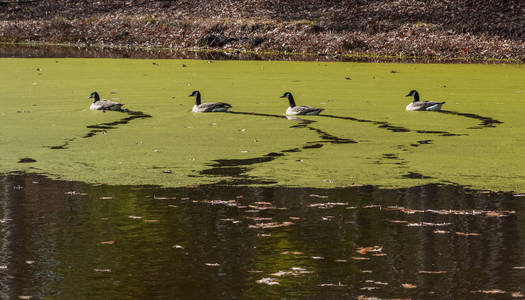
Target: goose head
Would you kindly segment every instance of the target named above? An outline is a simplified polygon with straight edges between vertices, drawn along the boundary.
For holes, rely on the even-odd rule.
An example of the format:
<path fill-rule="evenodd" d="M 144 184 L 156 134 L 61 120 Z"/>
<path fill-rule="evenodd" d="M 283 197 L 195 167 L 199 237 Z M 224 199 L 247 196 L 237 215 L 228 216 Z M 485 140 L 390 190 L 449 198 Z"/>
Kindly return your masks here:
<path fill-rule="evenodd" d="M 100 98 L 99 94 L 95 91 L 96 92 L 92 92 L 88 98 L 89 99 L 94 99 L 94 102 L 96 102 L 100 100 Z"/>
<path fill-rule="evenodd" d="M 419 101 L 419 95 L 417 91 L 416 90 L 412 90 L 405 96 L 408 97 L 413 96 L 414 98 L 413 102 L 415 102 Z"/>
<path fill-rule="evenodd" d="M 190 97 L 196 96 L 196 103 L 194 104 L 199 105 L 201 104 L 201 95 L 199 91 L 196 90 L 192 92 L 189 96 Z"/>
<path fill-rule="evenodd" d="M 286 92 L 281 96 L 279 97 L 282 98 L 287 98 L 289 101 L 290 107 L 294 107 L 296 106 L 293 96 L 290 92 Z"/>
<path fill-rule="evenodd" d="M 195 96 L 200 95 L 200 92 L 196 90 L 194 91 L 188 96 L 191 97 Z"/>

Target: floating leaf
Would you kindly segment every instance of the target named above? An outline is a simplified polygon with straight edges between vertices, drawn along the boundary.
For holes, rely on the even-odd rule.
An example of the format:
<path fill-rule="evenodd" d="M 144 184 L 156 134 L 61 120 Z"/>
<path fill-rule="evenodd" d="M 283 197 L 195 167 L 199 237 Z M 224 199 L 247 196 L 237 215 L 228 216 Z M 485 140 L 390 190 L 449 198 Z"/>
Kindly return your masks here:
<path fill-rule="evenodd" d="M 448 272 L 449 271 L 419 271 L 419 274 L 444 274 Z"/>
<path fill-rule="evenodd" d="M 103 241 L 98 244 L 105 245 L 111 245 L 115 244 L 115 241 L 113 240 L 109 240 L 111 241 Z"/>
<path fill-rule="evenodd" d="M 328 196 L 315 194 L 311 194 L 308 196 L 315 198 L 320 198 L 324 199 L 329 197 Z"/>
<path fill-rule="evenodd" d="M 401 284 L 402 287 L 406 289 L 412 289 L 417 288 L 417 286 L 409 283 L 405 283 Z"/>
<path fill-rule="evenodd" d="M 383 247 L 381 246 L 373 246 L 371 247 L 361 247 L 356 249 L 356 252 L 364 255 L 365 254 L 369 252 L 373 252 L 377 253 L 378 252 L 382 252 Z"/>
<path fill-rule="evenodd" d="M 491 290 L 481 290 L 471 291 L 473 293 L 492 294 L 506 294 L 507 292 L 503 290 L 497 289 L 493 289 Z"/>
<path fill-rule="evenodd" d="M 272 286 L 273 285 L 280 285 L 280 284 L 277 279 L 269 277 L 265 278 L 258 280 L 255 282 L 259 284 L 264 284 Z"/>
<path fill-rule="evenodd" d="M 159 223 L 160 221 L 156 219 L 147 219 L 143 221 L 146 223 Z"/>
<path fill-rule="evenodd" d="M 101 269 L 95 268 L 94 271 L 97 272 L 104 272 L 108 273 L 106 272 L 111 272 L 111 269 Z"/>
<path fill-rule="evenodd" d="M 218 263 L 205 263 L 206 266 L 213 267 L 218 267 L 221 265 Z"/>
<path fill-rule="evenodd" d="M 336 283 L 338 284 L 331 283 L 327 283 L 321 284 L 318 286 L 325 287 L 343 287 L 347 285 L 341 283 L 341 282 Z"/>
<path fill-rule="evenodd" d="M 459 232 L 455 232 L 456 235 L 463 236 L 480 236 L 480 234 L 476 233 L 471 233 Z"/>

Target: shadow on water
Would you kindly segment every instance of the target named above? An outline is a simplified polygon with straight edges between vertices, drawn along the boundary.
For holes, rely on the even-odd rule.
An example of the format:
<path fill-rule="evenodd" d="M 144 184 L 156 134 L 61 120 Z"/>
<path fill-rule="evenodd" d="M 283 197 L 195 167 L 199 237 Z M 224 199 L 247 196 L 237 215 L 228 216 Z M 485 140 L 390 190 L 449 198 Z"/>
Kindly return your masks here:
<path fill-rule="evenodd" d="M 436 131 L 418 130 L 414 130 L 399 126 L 394 125 L 388 122 L 382 121 L 377 121 L 343 116 L 338 116 L 326 114 L 321 114 L 318 116 L 336 119 L 348 120 L 363 123 L 371 123 L 375 125 L 379 128 L 385 129 L 394 132 L 413 132 L 429 134 L 437 134 L 443 136 L 462 136 L 467 134 L 457 134 L 444 131 Z"/>
<path fill-rule="evenodd" d="M 365 186 L 328 189 L 210 185 L 181 188 L 93 185 L 68 181 L 56 181 L 33 174 L 0 176 L 0 275 L 0 298 L 5 299 L 27 299 L 19 296 L 31 296 L 36 299 L 121 299 L 130 297 L 148 299 L 178 298 L 183 299 L 269 299 L 286 297 L 316 299 L 380 298 L 443 299 L 479 299 L 498 289 L 505 299 L 525 290 L 525 224 L 521 215 L 525 213 L 525 203 L 520 196 L 509 193 L 482 193 L 454 185 L 430 185 L 388 190 Z"/>
<path fill-rule="evenodd" d="M 323 143 L 341 144 L 358 143 L 352 139 L 340 138 L 311 125 L 318 121 L 294 117 L 270 114 L 249 112 L 230 111 L 226 113 L 234 114 L 286 119 L 298 122 L 289 128 L 306 128 L 317 133 L 321 139 L 317 141 L 308 141 L 300 148 L 286 149 L 269 153 L 259 157 L 243 159 L 222 159 L 214 160 L 209 166 L 212 168 L 201 171 L 199 175 L 229 177 L 225 180 L 230 184 L 275 184 L 275 181 L 270 181 L 252 177 L 244 174 L 251 169 L 245 166 L 269 162 L 285 155 L 285 153 L 296 152 L 300 152 L 301 150 L 316 149 L 323 147 Z"/>
<path fill-rule="evenodd" d="M 266 181 L 256 181 L 259 179 L 249 178 L 245 173 L 250 170 L 247 166 L 255 164 L 265 163 L 272 161 L 288 152 L 299 152 L 302 150 L 322 148 L 325 143 L 341 144 L 358 143 L 351 139 L 341 138 L 320 129 L 311 125 L 318 121 L 308 119 L 308 120 L 295 117 L 262 113 L 249 112 L 229 111 L 228 113 L 233 114 L 296 120 L 297 124 L 290 126 L 290 128 L 306 128 L 317 133 L 321 139 L 317 141 L 309 141 L 304 145 L 299 148 L 287 149 L 267 154 L 260 157 L 244 159 L 219 159 L 210 164 L 211 168 L 201 171 L 199 175 L 205 175 L 220 176 L 234 178 L 234 182 L 243 184 L 254 183 L 263 183 Z M 397 133 L 415 132 L 425 134 L 434 134 L 442 136 L 464 136 L 468 134 L 459 134 L 437 130 L 433 131 L 429 130 L 416 130 L 394 125 L 385 121 L 379 121 L 343 116 L 339 116 L 327 114 L 322 114 L 318 117 L 323 117 L 363 123 L 371 123 L 379 128 L 388 130 Z M 482 120 L 481 127 L 494 127 L 502 122 L 489 117 L 485 117 L 474 114 L 449 111 L 442 111 L 442 113 L 451 114 L 474 119 Z M 423 140 L 409 145 L 416 147 L 423 145 L 431 144 L 433 140 Z M 414 173 L 410 173 L 402 177 L 405 178 L 431 178 Z M 396 159 L 398 158 L 385 155 L 381 159 Z M 401 162 L 395 164 L 403 165 L 407 163 Z"/>
<path fill-rule="evenodd" d="M 494 127 L 499 124 L 503 124 L 503 122 L 492 118 L 490 117 L 486 117 L 471 113 L 464 113 L 453 111 L 444 110 L 440 110 L 439 113 L 456 115 L 468 118 L 479 120 L 481 121 L 480 125 L 475 127 L 470 127 L 466 129 L 480 129 Z"/>
<path fill-rule="evenodd" d="M 135 111 L 127 110 L 121 112 L 129 115 L 129 116 L 113 122 L 109 122 L 85 126 L 91 130 L 83 138 L 88 138 L 92 137 L 98 133 L 102 133 L 104 134 L 108 132 L 106 131 L 118 128 L 117 125 L 122 125 L 127 124 L 133 120 L 138 119 L 147 118 L 151 118 L 151 115 L 146 114 L 140 111 Z"/>
<path fill-rule="evenodd" d="M 92 125 L 85 126 L 90 129 L 88 133 L 82 137 L 85 138 L 89 138 L 94 136 L 99 133 L 106 134 L 108 130 L 118 129 L 117 125 L 122 125 L 127 124 L 133 120 L 138 119 L 147 118 L 151 118 L 151 115 L 146 114 L 140 111 L 124 110 L 126 111 L 112 111 L 109 113 L 123 113 L 129 116 L 113 122 L 108 122 Z M 51 146 L 46 147 L 55 150 L 60 150 L 67 149 L 70 143 L 74 141 L 77 138 L 71 138 L 66 140 L 63 144 L 59 145 Z"/>

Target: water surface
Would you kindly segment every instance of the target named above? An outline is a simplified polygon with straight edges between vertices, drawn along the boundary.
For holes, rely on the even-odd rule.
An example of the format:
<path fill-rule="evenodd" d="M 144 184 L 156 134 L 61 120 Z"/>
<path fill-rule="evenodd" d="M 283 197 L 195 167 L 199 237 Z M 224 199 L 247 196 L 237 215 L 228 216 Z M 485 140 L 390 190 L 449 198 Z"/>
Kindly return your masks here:
<path fill-rule="evenodd" d="M 215 185 L 179 188 L 95 185 L 66 181 L 56 181 L 30 174 L 3 176 L 0 181 L 1 246 L 0 279 L 2 298 L 14 299 L 20 296 L 32 296 L 37 299 L 134 299 L 329 298 L 337 299 L 358 297 L 458 299 L 492 297 L 497 293 L 505 297 L 518 296 L 525 292 L 524 224 L 522 216 L 525 210 L 521 196 L 508 193 L 480 193 L 457 186 L 432 184 L 403 189 L 380 189 L 370 186 L 327 189 L 277 187 L 238 187 Z"/>

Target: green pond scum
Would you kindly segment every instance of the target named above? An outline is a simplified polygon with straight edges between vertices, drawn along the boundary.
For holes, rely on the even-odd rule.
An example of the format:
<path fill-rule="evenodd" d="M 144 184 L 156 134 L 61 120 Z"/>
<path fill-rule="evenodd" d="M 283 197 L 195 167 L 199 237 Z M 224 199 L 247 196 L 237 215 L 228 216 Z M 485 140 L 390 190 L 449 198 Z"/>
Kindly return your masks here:
<path fill-rule="evenodd" d="M 313 62 L 91 59 L 0 59 L 0 148 L 0 172 L 24 171 L 44 174 L 52 178 L 118 185 L 156 185 L 172 187 L 217 183 L 234 184 L 257 184 L 325 188 L 355 185 L 376 185 L 382 187 L 407 187 L 430 183 L 451 183 L 487 190 L 525 191 L 525 148 L 523 112 L 525 97 L 525 65 L 464 65 Z M 286 91 L 292 92 L 297 104 L 325 108 L 320 116 L 288 119 L 283 115 L 289 103 L 278 97 Z M 412 89 L 418 90 L 423 100 L 446 101 L 441 112 L 407 112 L 404 107 L 413 99 L 404 96 Z M 195 98 L 187 96 L 194 90 L 200 90 L 203 102 L 222 101 L 232 104 L 232 113 L 191 113 Z M 88 95 L 96 90 L 102 98 L 124 103 L 129 113 L 90 111 Z"/>

